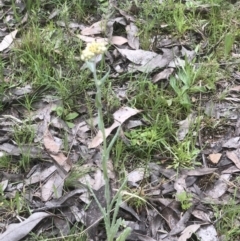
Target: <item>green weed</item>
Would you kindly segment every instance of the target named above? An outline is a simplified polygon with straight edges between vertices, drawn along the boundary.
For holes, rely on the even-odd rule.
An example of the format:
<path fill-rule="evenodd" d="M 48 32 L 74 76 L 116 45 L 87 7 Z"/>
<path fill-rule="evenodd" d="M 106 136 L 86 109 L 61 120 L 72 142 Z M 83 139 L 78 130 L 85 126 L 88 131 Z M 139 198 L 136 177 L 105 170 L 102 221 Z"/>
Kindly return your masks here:
<path fill-rule="evenodd" d="M 176 27 L 179 34 L 182 35 L 186 32 L 189 28 L 185 15 L 184 10 L 184 5 L 180 4 L 176 5 L 176 6 L 173 11 L 173 17 L 175 24 Z"/>
<path fill-rule="evenodd" d="M 197 162 L 196 159 L 198 155 L 200 152 L 200 150 L 195 147 L 195 143 L 194 143 L 190 140 L 186 140 L 181 142 L 180 142 L 173 146 L 168 148 L 170 152 L 173 156 L 173 162 L 168 166 L 176 169 L 177 169 L 181 167 L 186 168 L 192 168 L 197 165 L 201 165 L 201 163 Z"/>
<path fill-rule="evenodd" d="M 133 207 L 137 212 L 141 212 L 142 209 L 146 207 L 147 203 L 146 197 L 143 189 L 139 189 L 141 190 L 135 190 L 137 191 L 131 190 L 129 192 L 127 191 L 123 191 L 124 195 L 123 196 L 123 200 L 127 202 L 129 206 Z"/>
<path fill-rule="evenodd" d="M 26 171 L 29 170 L 30 165 L 32 158 L 31 160 L 30 153 L 31 149 L 31 145 L 33 142 L 35 136 L 35 132 L 34 127 L 27 123 L 24 123 L 21 125 L 16 124 L 14 128 L 14 134 L 13 132 L 14 139 L 21 151 L 21 154 L 19 162 L 19 167 L 24 168 L 22 169 Z"/>
<path fill-rule="evenodd" d="M 235 202 L 234 200 L 228 202 L 228 204 L 223 206 L 219 205 L 220 206 L 216 205 L 212 206 L 214 211 L 214 215 L 216 219 L 216 227 L 218 231 L 221 235 L 224 235 L 226 241 L 238 240 L 240 236 L 240 231 L 238 225 L 239 222 L 240 208 Z"/>
<path fill-rule="evenodd" d="M 72 112 L 67 109 L 65 109 L 65 108 L 61 106 L 57 106 L 56 108 L 53 108 L 53 111 L 55 111 L 57 115 L 58 116 L 60 117 L 65 121 L 69 128 L 73 128 L 74 126 L 73 122 L 72 121 L 77 117 L 78 117 L 79 114 L 76 112 Z"/>
<path fill-rule="evenodd" d="M 226 59 L 232 49 L 233 44 L 235 39 L 233 34 L 231 33 L 227 33 L 224 39 L 224 55 Z"/>
<path fill-rule="evenodd" d="M 173 75 L 170 79 L 170 84 L 174 91 L 177 95 L 175 101 L 179 102 L 185 109 L 189 111 L 192 106 L 192 104 L 190 98 L 190 94 L 196 93 L 199 92 L 206 92 L 206 88 L 198 83 L 197 82 L 199 74 L 201 70 L 202 69 L 197 69 L 189 64 L 188 64 L 186 60 L 185 65 L 185 66 L 180 69 L 174 78 Z"/>
<path fill-rule="evenodd" d="M 82 163 L 76 163 L 76 165 L 75 165 L 66 179 L 64 183 L 65 188 L 70 188 L 75 186 L 81 186 L 78 181 L 78 179 L 82 177 L 88 173 L 90 173 L 95 170 L 94 169 L 89 167 L 85 167 L 85 169 L 82 165 Z"/>
<path fill-rule="evenodd" d="M 20 173 L 21 169 L 20 170 L 21 165 L 19 161 L 20 160 L 15 160 L 10 156 L 6 155 L 2 155 L 0 158 L 0 169 L 5 172 L 10 173 Z"/>
<path fill-rule="evenodd" d="M 181 203 L 181 207 L 184 211 L 188 209 L 192 206 L 192 195 L 187 193 L 188 192 L 184 191 L 183 192 L 176 194 L 176 200 L 180 202 Z"/>
<path fill-rule="evenodd" d="M 35 136 L 35 132 L 34 128 L 31 124 L 27 123 L 22 123 L 24 124 L 16 124 L 14 127 L 14 132 L 13 134 L 15 142 L 19 145 L 29 144 L 33 143 L 34 138 Z"/>

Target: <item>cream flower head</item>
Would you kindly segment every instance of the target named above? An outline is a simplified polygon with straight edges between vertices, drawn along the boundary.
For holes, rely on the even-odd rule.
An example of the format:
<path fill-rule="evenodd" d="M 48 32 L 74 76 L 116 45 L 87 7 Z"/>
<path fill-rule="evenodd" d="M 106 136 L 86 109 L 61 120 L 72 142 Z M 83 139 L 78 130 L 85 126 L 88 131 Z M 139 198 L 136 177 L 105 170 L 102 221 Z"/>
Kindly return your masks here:
<path fill-rule="evenodd" d="M 91 42 L 93 43 L 88 43 L 85 49 L 82 51 L 81 58 L 84 61 L 88 61 L 100 54 L 102 54 L 107 50 L 106 45 L 105 43 L 101 42 Z"/>

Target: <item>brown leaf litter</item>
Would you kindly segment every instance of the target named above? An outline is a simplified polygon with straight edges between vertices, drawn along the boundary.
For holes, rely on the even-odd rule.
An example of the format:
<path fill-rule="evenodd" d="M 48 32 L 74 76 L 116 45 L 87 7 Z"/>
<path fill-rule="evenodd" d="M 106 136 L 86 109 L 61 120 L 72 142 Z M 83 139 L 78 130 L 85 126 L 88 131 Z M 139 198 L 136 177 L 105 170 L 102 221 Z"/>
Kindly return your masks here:
<path fill-rule="evenodd" d="M 62 118 L 52 111 L 61 103 L 53 99 L 55 92 L 50 98 L 44 97 L 35 103 L 35 110 L 24 112 L 14 109 L 17 103 L 28 95 L 34 95 L 34 85 L 27 84 L 23 86 L 13 85 L 5 91 L 2 100 L 5 108 L 0 115 L 0 156 L 13 160 L 13 164 L 0 169 L 0 182 L 4 197 L 13 200 L 20 192 L 28 208 L 23 216 L 16 211 L 8 212 L 0 204 L 1 228 L 0 240 L 15 241 L 25 238 L 31 232 L 51 235 L 48 230 L 56 230 L 55 235 L 58 238 L 69 235 L 74 224 L 82 225 L 87 231 L 90 239 L 106 240 L 102 227 L 103 216 L 96 201 L 92 197 L 87 186 L 90 186 L 102 207 L 106 207 L 104 192 L 105 183 L 101 166 L 101 145 L 103 141 L 102 133 L 97 128 L 98 117 L 94 114 L 90 119 L 82 115 L 74 121 L 74 126 L 71 130 Z M 154 155 L 156 162 L 149 162 L 146 168 L 140 167 L 127 171 L 127 190 L 122 191 L 123 201 L 120 206 L 119 215 L 132 230 L 127 240 L 172 241 L 187 241 L 195 234 L 202 240 L 220 240 L 215 225 L 216 220 L 209 205 L 226 205 L 235 193 L 237 204 L 240 196 L 238 186 L 234 181 L 234 176 L 240 172 L 240 153 L 239 90 L 239 84 L 221 87 L 228 89 L 226 97 L 217 100 L 206 98 L 201 99 L 202 114 L 208 117 L 211 124 L 207 123 L 202 116 L 198 120 L 194 111 L 177 123 L 177 141 L 182 142 L 190 133 L 191 128 L 200 123 L 200 131 L 193 134 L 200 137 L 198 145 L 201 150 L 200 158 L 206 158 L 206 167 L 201 166 L 192 170 L 181 168 L 177 171 L 167 167 L 167 163 L 172 161 L 172 157 L 162 153 Z M 137 26 L 135 17 L 111 3 L 114 13 L 108 20 L 102 19 L 87 25 L 74 20 L 67 23 L 63 21 L 54 21 L 56 17 L 61 18 L 59 9 L 47 5 L 46 19 L 56 22 L 56 28 L 67 28 L 68 38 L 75 37 L 86 43 L 94 41 L 107 42 L 110 47 L 104 58 L 111 67 L 111 77 L 116 78 L 123 73 L 148 73 L 150 79 L 156 86 L 169 79 L 179 66 L 183 66 L 186 60 L 193 65 L 193 59 L 207 53 L 205 47 L 200 47 L 200 53 L 196 53 L 187 32 L 183 42 L 168 34 L 157 35 L 153 38 L 150 50 L 142 50 L 138 34 L 141 30 Z M 146 125 L 146 121 L 137 116 L 143 111 L 125 105 L 125 101 L 128 97 L 129 81 L 119 86 L 113 88 L 121 106 L 114 113 L 108 113 L 114 119 L 105 130 L 107 137 L 111 136 L 118 127 L 122 128 L 120 137 L 124 140 L 124 130 Z M 6 16 L 0 30 L 0 51 L 5 59 L 9 56 L 15 43 L 21 39 L 24 25 L 28 20 L 28 13 L 22 14 L 18 24 L 12 24 L 13 13 L 10 7 L 5 11 Z M 34 131 L 34 142 L 17 143 L 14 138 L 14 128 L 24 126 L 25 122 L 29 123 Z M 113 167 L 114 160 L 109 159 L 108 169 L 113 195 L 118 189 L 118 176 Z M 20 172 L 15 167 L 27 153 L 31 163 Z M 183 203 L 175 196 L 188 193 L 190 205 L 185 210 Z M 200 40 L 194 44 L 201 46 L 206 39 L 205 33 L 199 30 Z M 208 12 L 210 5 L 195 6 L 198 12 Z M 71 174 L 78 175 L 67 190 L 66 185 L 71 178 Z M 239 71 L 233 70 L 232 77 L 239 81 Z M 8 7 L 7 1 L 0 1 L 0 6 Z M 16 1 L 24 11 L 25 6 L 22 1 Z M 169 24 L 159 23 L 160 28 L 167 28 Z M 79 167 L 76 161 L 80 159 L 84 162 Z M 3 82 L 9 81 L 5 76 Z M 140 205 L 134 206 L 134 202 Z M 203 29 L 207 26 L 202 24 Z"/>

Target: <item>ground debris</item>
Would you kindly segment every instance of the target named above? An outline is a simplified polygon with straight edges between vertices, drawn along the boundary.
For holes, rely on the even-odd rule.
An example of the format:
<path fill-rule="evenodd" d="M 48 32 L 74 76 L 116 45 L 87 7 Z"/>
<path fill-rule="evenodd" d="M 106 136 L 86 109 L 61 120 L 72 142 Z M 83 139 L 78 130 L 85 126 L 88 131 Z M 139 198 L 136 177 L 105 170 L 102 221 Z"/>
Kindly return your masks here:
<path fill-rule="evenodd" d="M 73 240 L 77 239 L 102 241 L 107 239 L 103 210 L 107 207 L 105 190 L 107 173 L 112 197 L 119 192 L 119 210 L 113 206 L 108 214 L 112 221 L 120 218 L 122 222 L 115 237 L 117 241 L 127 226 L 131 232 L 126 240 L 160 241 L 219 240 L 225 235 L 227 240 L 238 240 L 239 212 L 240 135 L 239 104 L 240 81 L 239 62 L 240 51 L 239 40 L 239 4 L 234 1 L 204 3 L 200 1 L 124 1 L 46 1 L 0 0 L 0 214 L 0 240 L 24 240 L 29 241 L 55 239 Z M 93 42 L 100 42 L 106 45 L 106 53 L 96 56 L 94 64 L 98 70 L 94 74 L 86 68 L 89 64 L 82 61 L 81 54 L 85 46 Z M 97 111 L 96 95 L 98 94 L 93 81 L 95 74 L 100 79 L 106 74 L 101 100 L 106 142 L 100 129 L 99 117 L 101 113 Z M 103 146 L 112 145 L 107 162 L 107 172 L 103 172 Z M 116 132 L 118 136 L 113 144 L 112 139 Z M 120 189 L 122 183 L 126 183 L 124 187 Z"/>

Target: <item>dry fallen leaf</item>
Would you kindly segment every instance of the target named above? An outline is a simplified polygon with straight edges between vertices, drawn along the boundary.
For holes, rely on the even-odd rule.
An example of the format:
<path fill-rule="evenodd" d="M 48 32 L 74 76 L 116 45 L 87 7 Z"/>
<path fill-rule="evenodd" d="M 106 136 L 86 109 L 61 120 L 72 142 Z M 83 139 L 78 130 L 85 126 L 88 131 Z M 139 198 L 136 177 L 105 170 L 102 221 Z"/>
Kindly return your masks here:
<path fill-rule="evenodd" d="M 4 37 L 1 43 L 0 44 L 0 52 L 1 52 L 9 47 L 12 43 L 15 38 L 18 31 L 19 30 L 15 30 L 13 31 Z"/>
<path fill-rule="evenodd" d="M 87 27 L 81 31 L 81 35 L 91 35 L 100 34 L 104 29 L 104 21 L 99 21 L 93 24 L 89 27 Z"/>
<path fill-rule="evenodd" d="M 222 154 L 220 153 L 212 153 L 214 154 L 210 154 L 208 158 L 209 158 L 209 159 L 212 163 L 217 164 L 221 158 Z"/>
<path fill-rule="evenodd" d="M 220 179 L 216 181 L 213 187 L 214 188 L 212 188 L 206 192 L 208 196 L 214 199 L 218 199 L 219 198 L 227 191 L 228 187 L 228 182 L 230 179 L 232 175 L 230 174 L 223 174 L 218 178 Z"/>
<path fill-rule="evenodd" d="M 174 69 L 172 68 L 167 68 L 165 69 L 159 73 L 154 75 L 152 79 L 153 84 L 154 83 L 157 83 L 159 80 L 168 79 L 171 74 L 173 73 Z"/>
<path fill-rule="evenodd" d="M 179 237 L 178 241 L 187 241 L 190 237 L 191 239 L 192 234 L 194 233 L 199 229 L 201 225 L 197 224 L 192 224 L 194 225 L 187 226 L 182 233 L 183 234 Z"/>
<path fill-rule="evenodd" d="M 192 215 L 200 220 L 204 221 L 205 222 L 211 223 L 211 212 L 209 211 L 204 210 L 204 211 L 196 209 L 192 212 Z"/>
<path fill-rule="evenodd" d="M 134 233 L 136 234 L 136 236 L 135 240 L 146 241 L 157 241 L 157 240 L 145 235 L 141 234 L 138 232 Z M 165 241 L 170 241 L 165 239 L 164 241 L 167 240 Z M 175 240 L 170 240 L 173 241 L 177 241 Z M 139 229 L 138 227 L 137 232 Z"/>
<path fill-rule="evenodd" d="M 196 168 L 193 170 L 187 170 L 186 174 L 189 176 L 201 176 L 210 174 L 216 171 L 218 169 L 216 168 Z"/>
<path fill-rule="evenodd" d="M 95 184 L 95 182 L 94 178 L 93 178 L 88 174 L 86 174 L 84 175 L 80 178 L 78 180 L 79 183 L 81 183 L 81 185 L 85 185 L 85 186 L 89 185 L 92 189 Z"/>
<path fill-rule="evenodd" d="M 185 191 L 187 187 L 186 184 L 186 175 L 183 175 L 179 176 L 176 180 L 174 184 L 174 188 L 178 194 L 179 193 L 180 193 Z"/>
<path fill-rule="evenodd" d="M 140 120 L 129 120 L 126 125 L 127 130 L 128 129 L 131 129 L 136 127 L 144 125 L 142 124 L 144 123 Z"/>
<path fill-rule="evenodd" d="M 116 17 L 118 18 L 110 19 L 108 20 L 106 26 L 106 37 L 107 35 L 108 39 L 111 39 L 113 34 L 114 28 L 115 23 L 125 26 L 127 25 L 126 20 L 122 17 Z"/>
<path fill-rule="evenodd" d="M 93 37 L 77 34 L 76 36 L 83 41 L 87 43 L 98 42 L 103 42 L 107 44 L 108 44 L 108 39 L 106 38 L 97 37 Z M 119 46 L 124 44 L 128 42 L 129 41 L 125 38 L 120 36 L 112 36 L 110 40 L 110 43 L 113 45 L 119 45 Z"/>
<path fill-rule="evenodd" d="M 176 134 L 179 141 L 182 141 L 188 133 L 190 127 L 194 124 L 196 119 L 196 115 L 192 113 L 191 114 L 190 113 L 186 119 L 181 121 L 178 123 L 180 127 L 179 128 Z"/>
<path fill-rule="evenodd" d="M 86 193 L 87 191 L 87 189 L 85 188 L 78 188 L 80 189 L 76 189 L 72 191 L 70 191 L 63 196 L 59 198 L 53 199 L 49 201 L 46 202 L 45 205 L 46 208 L 54 208 L 61 207 L 64 203 L 65 202 L 70 198 L 72 198 L 74 195 Z"/>
<path fill-rule="evenodd" d="M 173 230 L 176 226 L 179 221 L 179 216 L 171 207 L 167 206 L 165 206 L 161 212 L 161 215 L 167 223 L 170 229 Z"/>
<path fill-rule="evenodd" d="M 223 99 L 226 100 L 234 102 L 240 102 L 240 98 L 234 97 L 227 97 Z"/>
<path fill-rule="evenodd" d="M 114 5 L 114 6 L 119 12 L 126 20 L 128 22 L 135 22 L 135 18 L 132 16 L 128 14 L 124 11 L 120 9 Z"/>
<path fill-rule="evenodd" d="M 196 56 L 196 52 L 193 50 L 188 50 L 183 46 L 182 45 L 181 52 L 181 53 L 183 57 L 187 57 L 188 61 L 192 61 L 195 57 Z"/>
<path fill-rule="evenodd" d="M 48 15 L 48 20 L 51 20 L 52 19 L 61 13 L 60 9 L 53 9 L 49 16 Z"/>
<path fill-rule="evenodd" d="M 228 151 L 227 150 L 226 155 L 236 166 L 236 167 L 240 169 L 240 161 L 237 155 L 234 151 Z"/>
<path fill-rule="evenodd" d="M 32 86 L 28 84 L 23 87 L 16 87 L 12 88 L 8 91 L 7 91 L 2 100 L 2 102 L 6 103 L 11 102 L 14 100 L 16 100 L 22 98 L 24 96 L 33 92 L 33 90 Z"/>
<path fill-rule="evenodd" d="M 229 89 L 230 92 L 240 92 L 240 85 L 236 85 L 238 86 L 235 86 Z"/>
<path fill-rule="evenodd" d="M 223 144 L 222 147 L 227 148 L 236 148 L 240 147 L 240 137 L 234 137 L 230 139 Z"/>
<path fill-rule="evenodd" d="M 56 172 L 51 175 L 51 177 L 42 185 L 41 186 L 41 197 L 43 201 L 47 201 L 52 197 L 58 197 L 58 198 L 62 196 L 63 185 L 64 183 L 64 179 L 60 176 L 58 172 Z"/>
<path fill-rule="evenodd" d="M 133 208 L 129 206 L 128 205 L 126 202 L 122 202 L 120 205 L 121 208 L 130 213 L 131 213 L 131 215 L 137 219 L 139 222 L 140 220 L 140 219 L 139 215 L 135 212 Z M 122 191 L 123 196 L 124 194 L 129 195 L 126 191 Z"/>
<path fill-rule="evenodd" d="M 131 22 L 130 24 L 126 26 L 127 36 L 129 46 L 133 49 L 139 49 L 139 44 L 138 29 L 135 24 Z"/>
<path fill-rule="evenodd" d="M 33 184 L 38 182 L 42 182 L 55 172 L 57 169 L 57 167 L 53 165 L 54 166 L 51 166 L 45 169 L 46 170 L 41 170 L 37 171 L 31 176 L 27 179 L 24 180 L 24 184 L 25 186 Z"/>
<path fill-rule="evenodd" d="M 108 42 L 107 38 L 96 37 L 92 37 L 79 34 L 77 34 L 76 37 L 77 37 L 83 41 L 87 43 L 98 42 L 103 42 L 107 44 Z"/>
<path fill-rule="evenodd" d="M 56 143 L 51 134 L 48 130 L 46 130 L 44 135 L 43 142 L 44 146 L 49 154 L 53 159 L 54 160 L 57 167 L 62 168 L 67 172 L 71 169 L 71 164 L 69 163 L 69 159 L 61 152 L 60 151 L 60 146 Z"/>
<path fill-rule="evenodd" d="M 96 230 L 97 225 L 100 221 L 103 216 L 103 214 L 99 207 L 99 202 L 101 206 L 104 210 L 106 207 L 106 199 L 104 194 L 105 190 L 105 189 L 104 185 L 103 187 L 96 191 L 94 191 L 95 196 L 96 198 L 92 200 L 92 201 L 88 207 L 88 209 L 86 215 L 86 227 L 89 227 L 87 232 L 88 232 L 89 239 L 87 240 L 94 240 L 94 239 L 97 235 L 97 228 Z"/>
<path fill-rule="evenodd" d="M 228 168 L 223 171 L 222 170 L 222 174 L 228 173 L 229 174 L 240 172 L 240 169 L 235 166 L 232 166 Z"/>
<path fill-rule="evenodd" d="M 200 226 L 202 227 L 200 229 L 196 231 L 197 236 L 199 237 L 201 241 L 205 241 L 209 240 L 214 241 L 219 241 L 218 235 L 216 230 L 214 226 L 212 225 L 208 225 L 204 226 Z"/>
<path fill-rule="evenodd" d="M 75 218 L 77 222 L 81 222 L 82 224 L 86 226 L 85 218 L 86 216 L 86 212 L 85 210 L 81 208 L 80 210 L 77 206 L 74 205 L 70 207 L 70 209 Z"/>
<path fill-rule="evenodd" d="M 52 215 L 44 212 L 36 212 L 38 213 L 34 213 L 28 218 L 24 221 L 20 223 L 18 223 L 10 224 L 5 232 L 0 235 L 0 240 L 3 241 L 17 241 L 28 235 L 31 230 L 44 218 L 49 216 Z"/>
<path fill-rule="evenodd" d="M 169 233 L 169 235 L 173 236 L 177 234 L 182 232 L 186 227 L 186 225 L 189 220 L 191 216 L 192 211 L 195 209 L 196 204 L 193 204 L 181 217 L 179 221 Z"/>
<path fill-rule="evenodd" d="M 151 60 L 157 57 L 162 57 L 162 55 L 158 55 L 158 54 L 151 51 L 147 51 L 139 49 L 139 50 L 122 49 L 118 49 L 118 50 L 122 55 L 135 64 L 140 65 L 144 65 L 148 64 Z"/>
<path fill-rule="evenodd" d="M 60 232 L 62 236 L 68 236 L 68 234 L 69 234 L 71 230 L 70 228 L 71 226 L 69 224 L 68 218 L 63 219 L 62 217 L 55 216 L 54 215 L 53 220 L 55 226 Z M 70 210 L 69 206 L 68 208 L 67 206 L 64 210 L 63 212 L 62 210 L 62 215 L 65 217 L 67 217 L 67 212 L 71 211 Z"/>
<path fill-rule="evenodd" d="M 162 49 L 163 53 L 162 55 L 160 54 L 155 53 L 151 51 L 140 50 L 140 49 L 136 50 L 122 49 L 118 49 L 119 52 L 130 61 L 134 63 L 129 65 L 129 71 L 139 71 L 148 73 L 153 71 L 154 69 L 158 68 L 162 68 L 166 66 L 170 63 L 170 61 L 174 59 L 174 52 L 170 49 Z"/>
<path fill-rule="evenodd" d="M 131 182 L 132 185 L 137 185 L 136 183 L 142 180 L 147 173 L 146 172 L 145 168 L 138 168 L 134 170 L 129 173 L 127 177 L 128 182 Z"/>
<path fill-rule="evenodd" d="M 0 150 L 1 150 L 13 156 L 18 156 L 23 153 L 28 153 L 31 158 L 39 158 L 39 156 L 40 154 L 42 159 L 46 159 L 49 158 L 47 154 L 44 152 L 43 152 L 42 148 L 32 145 L 24 145 L 20 148 L 16 146 L 9 143 L 2 143 L 4 144 L 0 145 Z"/>
<path fill-rule="evenodd" d="M 9 180 L 4 180 L 0 182 L 1 190 L 4 191 L 5 191 L 6 187 L 7 188 Z"/>
<path fill-rule="evenodd" d="M 59 150 L 60 150 L 60 146 L 55 142 L 50 132 L 47 130 L 44 135 L 43 142 L 44 145 L 47 151 L 51 154 L 58 154 Z"/>
<path fill-rule="evenodd" d="M 124 44 L 128 42 L 129 41 L 125 38 L 120 36 L 112 36 L 111 41 L 110 40 L 111 44 L 118 45 L 119 45 L 119 46 Z"/>
<path fill-rule="evenodd" d="M 129 118 L 134 115 L 138 114 L 141 111 L 139 110 L 128 107 L 122 107 L 113 114 L 114 119 L 114 123 L 108 128 L 105 129 L 105 133 L 106 139 L 114 129 L 120 126 Z M 100 130 L 89 145 L 88 147 L 90 148 L 94 148 L 100 145 L 103 141 L 102 133 Z"/>

